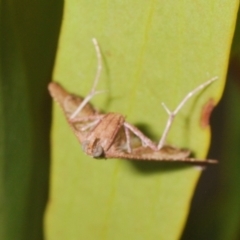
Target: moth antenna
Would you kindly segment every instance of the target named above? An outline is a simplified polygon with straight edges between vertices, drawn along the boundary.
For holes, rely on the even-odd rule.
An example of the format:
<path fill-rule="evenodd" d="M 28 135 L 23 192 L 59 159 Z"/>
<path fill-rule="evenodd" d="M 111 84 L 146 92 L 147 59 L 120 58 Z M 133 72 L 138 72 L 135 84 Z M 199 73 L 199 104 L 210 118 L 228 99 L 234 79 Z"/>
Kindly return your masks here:
<path fill-rule="evenodd" d="M 206 87 L 219 78 L 217 77 L 219 76 L 215 76 L 204 83 L 200 85 L 196 88 L 187 94 L 184 98 L 179 104 L 174 111 L 171 112 L 163 102 L 162 105 L 167 113 L 168 115 L 168 119 L 164 131 L 160 140 L 158 144 L 158 150 L 159 150 L 164 146 L 167 135 L 172 125 L 174 119 L 177 114 L 189 99 L 198 92 Z"/>
<path fill-rule="evenodd" d="M 98 43 L 96 39 L 97 38 L 92 38 L 92 41 L 95 48 L 98 63 L 97 64 L 97 69 L 94 81 L 92 88 L 90 92 L 84 99 L 82 102 L 75 111 L 70 117 L 70 119 L 71 119 L 75 118 L 92 98 L 96 95 L 105 92 L 103 91 L 96 91 L 96 87 L 99 81 L 102 69 L 102 58 L 100 48 Z"/>

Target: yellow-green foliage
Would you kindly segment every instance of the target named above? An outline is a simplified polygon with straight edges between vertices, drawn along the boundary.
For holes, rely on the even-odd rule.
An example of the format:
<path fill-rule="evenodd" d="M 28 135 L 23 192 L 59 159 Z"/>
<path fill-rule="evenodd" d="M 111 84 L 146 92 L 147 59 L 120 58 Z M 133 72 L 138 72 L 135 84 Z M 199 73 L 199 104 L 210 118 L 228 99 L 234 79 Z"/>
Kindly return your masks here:
<path fill-rule="evenodd" d="M 223 90 L 237 9 L 237 1 L 166 1 L 99 1 L 93 2 L 70 0 L 65 2 L 65 11 L 54 76 L 54 80 L 60 82 L 72 92 L 85 96 L 90 89 L 94 78 L 97 62 L 91 38 L 96 37 L 101 47 L 104 60 L 104 68 L 98 88 L 108 90 L 105 94 L 95 97 L 93 102 L 96 107 L 107 112 L 112 111 L 121 113 L 127 117 L 127 121 L 142 126 L 147 134 L 157 141 L 163 130 L 167 117 L 160 104 L 162 100 L 172 109 L 176 106 L 186 93 L 213 76 L 219 76 L 219 80 L 188 103 L 177 117 L 168 139 L 168 143 L 181 147 L 186 147 L 195 153 L 197 157 L 204 158 L 209 146 L 210 133 L 209 128 L 202 129 L 199 124 L 202 107 L 212 97 L 217 104 Z M 180 164 L 140 163 L 118 160 L 97 161 L 85 156 L 58 106 L 54 110 L 54 116 L 52 142 L 51 198 L 46 214 L 46 235 L 48 240 L 65 239 L 179 239 L 188 214 L 190 202 L 201 171 L 194 167 L 187 167 Z"/>

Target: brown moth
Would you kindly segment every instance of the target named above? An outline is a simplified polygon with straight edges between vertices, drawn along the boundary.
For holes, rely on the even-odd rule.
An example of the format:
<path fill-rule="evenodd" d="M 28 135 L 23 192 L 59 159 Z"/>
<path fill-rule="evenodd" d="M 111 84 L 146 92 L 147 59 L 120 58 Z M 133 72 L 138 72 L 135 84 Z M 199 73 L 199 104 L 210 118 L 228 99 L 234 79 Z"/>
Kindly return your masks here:
<path fill-rule="evenodd" d="M 96 39 L 92 39 L 96 50 L 98 62 L 98 66 L 96 75 L 92 89 L 88 95 L 84 98 L 69 93 L 59 84 L 52 81 L 49 85 L 49 91 L 54 100 L 59 103 L 65 115 L 68 122 L 79 141 L 85 153 L 95 158 L 115 158 L 132 160 L 153 161 L 182 162 L 199 165 L 203 165 L 217 163 L 217 160 L 202 160 L 189 157 L 191 153 L 189 150 L 176 148 L 171 146 L 165 145 L 165 141 L 175 116 L 188 100 L 196 93 L 210 84 L 218 78 L 215 77 L 202 84 L 192 91 L 188 93 L 172 113 L 163 102 L 162 104 L 169 116 L 164 132 L 158 144 L 156 144 L 141 132 L 139 129 L 125 121 L 125 117 L 118 113 L 111 113 L 101 114 L 89 104 L 90 99 L 97 94 L 104 92 L 95 90 L 99 79 L 102 67 L 100 48 L 99 47 Z"/>

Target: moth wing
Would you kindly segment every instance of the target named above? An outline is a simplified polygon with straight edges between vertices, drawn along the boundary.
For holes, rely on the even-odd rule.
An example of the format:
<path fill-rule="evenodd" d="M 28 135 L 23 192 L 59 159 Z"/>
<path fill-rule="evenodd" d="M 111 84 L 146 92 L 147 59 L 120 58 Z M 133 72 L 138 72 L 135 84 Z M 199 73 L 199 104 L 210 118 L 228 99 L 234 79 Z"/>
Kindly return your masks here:
<path fill-rule="evenodd" d="M 59 83 L 55 82 L 50 82 L 48 86 L 48 89 L 53 99 L 59 104 L 62 109 L 69 124 L 80 142 L 84 139 L 85 135 L 89 132 L 88 131 L 84 131 L 84 132 L 80 130 L 86 123 L 85 121 L 84 123 L 78 122 L 72 122 L 70 121 L 70 117 L 75 111 L 79 105 L 80 105 L 84 98 L 81 97 L 70 93 L 63 88 Z M 89 116 L 93 116 L 93 115 L 97 114 L 97 111 L 92 107 L 90 103 L 88 103 L 76 117 L 77 118 L 85 118 Z"/>
<path fill-rule="evenodd" d="M 74 113 L 77 108 L 81 103 L 81 102 L 85 99 L 81 97 L 70 93 L 63 88 L 60 84 L 55 82 L 50 82 L 52 83 L 49 83 L 48 87 L 50 94 L 55 101 L 58 102 L 67 118 L 68 119 Z M 90 103 L 88 103 L 76 117 L 81 118 L 81 117 L 85 117 L 96 114 L 96 110 L 92 107 Z"/>
<path fill-rule="evenodd" d="M 128 153 L 120 149 L 114 148 L 116 149 L 110 149 L 106 155 L 106 158 L 117 158 L 129 160 L 146 161 L 151 161 L 172 162 L 181 162 L 190 163 L 196 165 L 202 165 L 218 163 L 218 161 L 209 159 L 208 160 L 204 160 L 192 158 L 189 158 L 190 153 L 188 150 L 180 149 L 169 146 L 164 146 L 161 150 L 157 151 L 152 150 L 148 147 L 142 147 L 144 146 L 133 149 L 131 153 Z"/>

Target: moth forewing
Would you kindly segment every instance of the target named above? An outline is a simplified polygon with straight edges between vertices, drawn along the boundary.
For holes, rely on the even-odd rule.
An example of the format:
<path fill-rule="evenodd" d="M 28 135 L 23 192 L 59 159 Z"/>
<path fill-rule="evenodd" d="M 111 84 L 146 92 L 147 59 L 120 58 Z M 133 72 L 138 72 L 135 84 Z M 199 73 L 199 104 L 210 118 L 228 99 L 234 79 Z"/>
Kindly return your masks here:
<path fill-rule="evenodd" d="M 83 101 L 83 98 L 70 93 L 65 90 L 60 84 L 55 82 L 50 82 L 52 83 L 49 83 L 48 87 L 50 94 L 55 101 L 59 104 L 63 111 L 68 122 L 79 140 L 82 141 L 85 139 L 84 135 L 86 135 L 87 131 L 80 131 L 82 127 L 87 125 L 86 124 L 92 119 L 89 120 L 89 118 L 97 115 L 97 111 L 89 104 L 85 105 L 85 106 L 82 110 L 82 111 L 77 114 L 77 117 L 84 120 L 87 120 L 82 122 L 80 121 L 73 123 L 69 120 L 71 115 Z"/>
<path fill-rule="evenodd" d="M 60 105 L 67 118 L 68 119 L 69 119 L 71 115 L 77 108 L 82 102 L 85 99 L 81 97 L 73 94 L 71 94 L 63 88 L 60 84 L 55 82 L 50 82 L 52 83 L 49 83 L 48 87 L 50 94 L 55 101 Z M 87 104 L 83 109 L 76 117 L 87 117 L 96 114 L 96 110 L 90 105 L 92 104 Z"/>
<path fill-rule="evenodd" d="M 192 158 L 189 157 L 190 153 L 190 151 L 188 150 L 180 149 L 169 146 L 164 146 L 161 150 L 155 151 L 148 147 L 142 147 L 144 146 L 133 149 L 131 153 L 129 153 L 122 151 L 116 151 L 116 149 L 109 150 L 106 155 L 106 158 L 117 158 L 129 160 L 139 161 L 143 161 L 174 162 L 183 162 L 198 165 L 215 164 L 219 162 L 217 160 L 207 159 L 208 160 Z"/>

